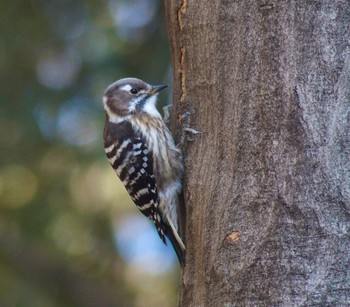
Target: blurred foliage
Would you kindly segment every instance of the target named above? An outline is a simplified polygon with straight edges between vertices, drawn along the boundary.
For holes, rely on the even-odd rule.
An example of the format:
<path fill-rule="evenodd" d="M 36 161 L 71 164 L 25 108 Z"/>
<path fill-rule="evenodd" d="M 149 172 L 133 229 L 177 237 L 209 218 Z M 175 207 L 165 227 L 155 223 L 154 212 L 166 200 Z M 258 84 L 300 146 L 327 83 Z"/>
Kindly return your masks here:
<path fill-rule="evenodd" d="M 0 306 L 176 306 L 178 269 L 172 249 L 163 247 L 153 228 L 138 212 L 114 174 L 104 155 L 102 140 L 104 116 L 101 100 L 104 90 L 109 84 L 122 77 L 134 76 L 152 83 L 169 82 L 169 56 L 162 2 L 158 0 L 69 1 L 65 0 L 1 0 L 0 5 L 0 270 Z M 161 96 L 162 102 L 166 101 L 166 96 Z"/>

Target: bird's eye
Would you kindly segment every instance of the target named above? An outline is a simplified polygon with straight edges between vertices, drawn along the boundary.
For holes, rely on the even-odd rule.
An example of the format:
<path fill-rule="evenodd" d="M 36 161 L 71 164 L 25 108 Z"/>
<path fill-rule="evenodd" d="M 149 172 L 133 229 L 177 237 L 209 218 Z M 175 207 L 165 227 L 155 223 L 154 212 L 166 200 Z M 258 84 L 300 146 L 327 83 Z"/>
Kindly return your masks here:
<path fill-rule="evenodd" d="M 131 94 L 137 94 L 138 92 L 139 91 L 135 88 L 132 88 L 130 91 Z"/>

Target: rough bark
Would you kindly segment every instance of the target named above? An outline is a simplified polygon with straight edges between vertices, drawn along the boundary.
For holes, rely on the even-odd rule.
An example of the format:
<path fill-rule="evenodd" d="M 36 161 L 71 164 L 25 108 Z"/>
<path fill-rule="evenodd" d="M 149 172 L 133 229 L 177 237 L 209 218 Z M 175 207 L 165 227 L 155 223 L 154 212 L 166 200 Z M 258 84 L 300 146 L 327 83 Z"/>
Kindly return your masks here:
<path fill-rule="evenodd" d="M 346 306 L 350 300 L 350 46 L 350 2 L 331 0 L 309 1 L 289 1 L 167 0 L 166 5 L 168 29 L 173 58 L 175 122 L 181 125 L 181 115 L 186 111 L 191 112 L 191 127 L 208 133 L 187 146 L 186 155 L 185 195 L 187 216 L 186 227 L 187 256 L 180 297 L 180 306 Z"/>

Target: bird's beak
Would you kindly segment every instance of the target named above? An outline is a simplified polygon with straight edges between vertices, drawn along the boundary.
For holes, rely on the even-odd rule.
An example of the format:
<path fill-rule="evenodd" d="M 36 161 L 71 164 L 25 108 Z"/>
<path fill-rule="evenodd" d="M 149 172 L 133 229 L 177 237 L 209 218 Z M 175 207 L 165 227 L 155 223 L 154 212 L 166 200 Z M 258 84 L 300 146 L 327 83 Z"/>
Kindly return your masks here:
<path fill-rule="evenodd" d="M 154 87 L 153 85 L 149 93 L 151 95 L 153 95 L 164 89 L 168 87 L 168 85 L 155 85 Z"/>

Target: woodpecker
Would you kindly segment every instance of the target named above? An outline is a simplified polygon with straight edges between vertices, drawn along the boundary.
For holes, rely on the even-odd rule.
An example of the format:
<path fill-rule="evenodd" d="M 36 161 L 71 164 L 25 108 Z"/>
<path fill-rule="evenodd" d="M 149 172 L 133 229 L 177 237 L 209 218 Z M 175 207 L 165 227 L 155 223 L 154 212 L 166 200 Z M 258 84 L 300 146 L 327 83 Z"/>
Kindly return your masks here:
<path fill-rule="evenodd" d="M 179 234 L 178 217 L 179 196 L 182 190 L 183 161 L 181 152 L 176 146 L 169 130 L 155 106 L 158 92 L 166 88 L 166 84 L 153 86 L 135 78 L 124 78 L 113 83 L 106 89 L 103 99 L 104 108 L 106 113 L 106 120 L 104 130 L 104 142 L 105 152 L 109 161 L 117 175 L 124 185 L 130 196 L 140 211 L 154 223 L 160 237 L 166 245 L 166 235 L 172 244 L 182 267 L 184 263 L 185 246 Z"/>

